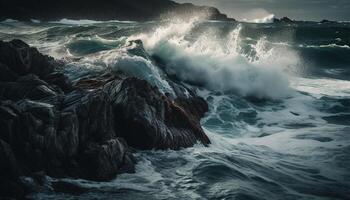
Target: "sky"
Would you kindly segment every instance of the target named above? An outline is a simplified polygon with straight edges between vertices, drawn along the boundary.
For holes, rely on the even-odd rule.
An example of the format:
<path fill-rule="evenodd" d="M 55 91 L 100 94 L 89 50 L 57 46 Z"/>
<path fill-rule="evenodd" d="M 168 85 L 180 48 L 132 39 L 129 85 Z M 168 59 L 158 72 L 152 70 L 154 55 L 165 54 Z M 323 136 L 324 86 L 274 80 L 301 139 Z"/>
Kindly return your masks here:
<path fill-rule="evenodd" d="M 323 19 L 347 21 L 350 21 L 350 0 L 174 0 L 181 3 L 189 2 L 198 5 L 207 5 L 217 7 L 221 11 L 229 16 L 239 20 L 247 19 L 248 20 L 262 18 L 272 14 L 279 18 L 285 16 L 298 20 L 314 20 L 318 21 Z"/>

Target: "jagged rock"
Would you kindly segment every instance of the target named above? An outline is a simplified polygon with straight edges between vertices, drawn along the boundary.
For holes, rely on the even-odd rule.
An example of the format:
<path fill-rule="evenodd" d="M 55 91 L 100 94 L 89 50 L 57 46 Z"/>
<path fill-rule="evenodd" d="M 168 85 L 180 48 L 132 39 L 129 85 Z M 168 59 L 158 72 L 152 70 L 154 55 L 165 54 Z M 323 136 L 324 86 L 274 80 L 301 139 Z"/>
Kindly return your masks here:
<path fill-rule="evenodd" d="M 19 173 L 13 173 L 8 170 L 18 171 L 25 176 L 31 176 L 33 172 L 44 171 L 49 175 L 55 177 L 65 177 L 69 176 L 97 180 L 108 180 L 123 172 L 134 172 L 134 160 L 128 146 L 121 138 L 117 138 L 115 131 L 113 111 L 108 96 L 101 90 L 96 90 L 92 92 L 74 88 L 65 76 L 54 68 L 56 62 L 49 57 L 41 55 L 37 50 L 18 40 L 9 42 L 0 42 L 0 74 L 4 74 L 0 78 L 0 145 L 1 163 L 5 163 L 0 170 L 8 176 L 1 176 L 0 185 L 6 190 L 9 197 L 22 198 L 25 193 L 32 190 L 31 184 L 25 179 L 19 179 Z M 83 162 L 82 158 L 88 158 L 89 163 Z"/>
<path fill-rule="evenodd" d="M 99 180 L 106 180 L 111 178 L 120 172 L 133 172 L 133 160 L 126 144 L 121 139 L 116 137 L 113 124 L 112 109 L 108 101 L 101 99 L 101 95 L 97 94 L 93 97 L 82 97 L 84 101 L 78 101 L 73 107 L 77 109 L 67 108 L 62 111 L 57 110 L 54 106 L 46 103 L 28 100 L 21 100 L 16 103 L 8 101 L 1 104 L 0 109 L 0 127 L 4 130 L 0 136 L 0 138 L 10 142 L 21 162 L 24 163 L 27 171 L 38 171 L 43 170 L 47 171 L 50 176 L 59 177 L 70 175 L 71 176 Z M 89 155 L 91 163 L 81 162 L 80 157 L 84 157 L 85 155 Z M 87 154 L 92 146 L 100 153 L 95 153 Z M 100 161 L 95 165 L 89 165 L 95 162 Z"/>
<path fill-rule="evenodd" d="M 210 144 L 209 140 L 201 128 L 198 120 L 192 113 L 187 111 L 181 106 L 164 95 L 156 88 L 152 86 L 146 81 L 135 78 L 126 78 L 125 80 L 112 82 L 106 85 L 105 89 L 111 97 L 117 122 L 118 135 L 126 140 L 129 145 L 141 149 L 178 149 L 182 147 L 188 147 L 193 146 L 198 140 L 204 144 Z"/>
<path fill-rule="evenodd" d="M 33 74 L 28 74 L 30 75 L 23 76 L 19 78 L 18 78 L 16 82 L 0 82 L 0 96 L 2 99 L 19 100 L 27 98 L 28 99 L 34 100 L 38 100 L 46 98 L 51 98 L 55 97 L 59 94 L 57 93 L 63 93 L 59 90 L 55 89 L 44 81 L 40 79 L 35 75 Z"/>
<path fill-rule="evenodd" d="M 91 91 L 89 92 L 76 90 L 66 96 L 63 102 L 62 106 L 64 112 L 71 112 L 76 113 L 79 123 L 79 131 L 80 139 L 84 144 L 88 140 L 95 142 L 102 142 L 110 139 L 116 137 L 114 125 L 114 117 L 111 105 L 107 94 L 100 90 Z M 66 122 L 69 123 L 69 121 Z"/>
<path fill-rule="evenodd" d="M 199 122 L 208 108 L 206 102 L 182 85 L 169 80 L 175 92 L 175 96 L 164 94 L 144 80 L 128 77 L 124 74 L 120 73 L 116 75 L 111 73 L 101 74 L 78 81 L 73 85 L 56 67 L 57 63 L 50 57 L 41 55 L 37 50 L 18 40 L 8 42 L 0 42 L 0 74 L 5 73 L 0 78 L 0 151 L 1 159 L 0 173 L 8 173 L 0 182 L 1 189 L 8 190 L 7 196 L 20 198 L 25 194 L 38 188 L 41 183 L 34 178 L 19 179 L 19 175 L 35 177 L 37 172 L 42 172 L 53 177 L 73 177 L 89 179 L 100 181 L 113 179 L 118 173 L 134 172 L 135 160 L 131 152 L 130 146 L 140 149 L 175 149 L 192 146 L 199 141 L 205 145 L 211 143 L 203 131 Z M 56 186 L 64 190 L 65 186 Z"/>
<path fill-rule="evenodd" d="M 176 17 L 189 18 L 189 19 L 193 17 L 194 16 L 201 16 L 208 19 L 213 20 L 231 21 L 235 21 L 235 19 L 231 18 L 230 18 L 225 14 L 221 13 L 218 9 L 214 7 L 204 6 L 197 6 L 191 3 L 182 3 L 184 4 L 179 4 L 175 7 L 169 10 L 170 14 L 171 12 Z"/>
<path fill-rule="evenodd" d="M 18 77 L 16 73 L 15 73 L 4 64 L 0 62 L 0 72 L 1 70 L 0 77 L 0 81 L 15 81 Z"/>
<path fill-rule="evenodd" d="M 176 149 L 193 146 L 195 143 L 200 142 L 207 146 L 210 142 L 201 127 L 199 121 L 208 110 L 208 105 L 202 98 L 198 97 L 189 89 L 177 83 L 168 80 L 174 90 L 176 97 L 166 95 L 161 93 L 157 88 L 152 86 L 146 81 L 135 78 L 124 77 L 121 73 L 116 76 L 109 73 L 96 77 L 92 77 L 78 81 L 75 86 L 90 90 L 98 90 L 102 88 L 109 97 L 112 105 L 115 118 L 116 132 L 118 136 L 124 138 L 130 146 L 140 149 Z M 145 56 L 141 48 L 136 53 Z"/>
<path fill-rule="evenodd" d="M 0 139 L 0 178 L 1 176 L 0 183 L 0 197 L 9 198 L 13 197 L 16 198 L 20 198 L 24 196 L 25 192 L 23 186 L 19 181 L 18 177 L 22 174 L 14 154 L 12 150 L 11 146 L 4 141 Z"/>
<path fill-rule="evenodd" d="M 295 23 L 295 21 L 287 17 L 283 17 L 279 19 L 275 18 L 274 18 L 273 22 L 276 23 L 285 23 L 290 24 Z"/>
<path fill-rule="evenodd" d="M 335 22 L 337 21 L 333 21 L 324 19 L 325 20 L 320 21 L 320 23 L 325 24 L 337 23 Z"/>
<path fill-rule="evenodd" d="M 174 83 L 171 84 L 177 90 L 176 94 L 182 97 L 174 99 L 163 94 L 155 87 L 151 86 L 148 82 L 137 78 L 130 78 L 121 76 L 117 77 L 105 74 L 103 79 L 100 77 L 80 80 L 75 86 L 91 90 L 103 89 L 109 96 L 114 111 L 116 130 L 117 136 L 124 138 L 130 146 L 140 149 L 178 149 L 182 147 L 188 147 L 192 146 L 199 141 L 206 145 L 211 143 L 203 131 L 199 123 L 200 120 L 208 110 L 208 106 L 206 102 L 192 93 L 185 95 L 188 89 Z"/>
<path fill-rule="evenodd" d="M 132 155 L 127 148 L 127 144 L 120 138 L 107 141 L 101 145 L 98 145 L 94 143 L 90 144 L 84 151 L 80 160 L 81 164 L 87 166 L 83 168 L 89 179 L 98 180 L 108 180 L 114 178 L 118 174 L 124 172 L 134 172 L 134 168 Z"/>
<path fill-rule="evenodd" d="M 14 179 L 22 174 L 18 164 L 14 154 L 12 150 L 11 146 L 4 141 L 0 139 L 0 174 L 2 179 Z"/>
<path fill-rule="evenodd" d="M 9 42 L 0 41 L 0 63 L 1 63 L 7 66 L 15 73 L 19 75 L 25 75 L 31 73 L 38 75 L 40 78 L 54 71 L 54 66 L 55 62 L 53 58 L 40 54 L 38 50 L 29 46 L 29 45 L 20 40 L 13 40 Z"/>
<path fill-rule="evenodd" d="M 56 86 L 61 89 L 65 92 L 70 92 L 74 89 L 71 83 L 67 77 L 63 74 L 58 72 L 54 72 L 49 74 L 42 78 L 47 81 L 48 84 Z"/>

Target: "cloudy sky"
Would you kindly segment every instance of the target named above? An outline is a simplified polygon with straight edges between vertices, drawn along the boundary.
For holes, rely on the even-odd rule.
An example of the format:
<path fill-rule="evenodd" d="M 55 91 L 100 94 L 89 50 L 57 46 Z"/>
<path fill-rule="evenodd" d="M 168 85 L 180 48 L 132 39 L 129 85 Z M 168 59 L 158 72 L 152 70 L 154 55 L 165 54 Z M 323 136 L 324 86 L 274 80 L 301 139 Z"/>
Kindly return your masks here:
<path fill-rule="evenodd" d="M 301 20 L 319 20 L 323 19 L 338 20 L 350 20 L 350 0 L 174 0 L 180 2 L 190 2 L 199 5 L 207 5 L 214 6 L 218 8 L 223 12 L 230 16 L 240 20 L 245 19 L 249 20 L 264 17 L 270 14 L 274 14 L 278 17 L 287 16 L 294 19 Z"/>

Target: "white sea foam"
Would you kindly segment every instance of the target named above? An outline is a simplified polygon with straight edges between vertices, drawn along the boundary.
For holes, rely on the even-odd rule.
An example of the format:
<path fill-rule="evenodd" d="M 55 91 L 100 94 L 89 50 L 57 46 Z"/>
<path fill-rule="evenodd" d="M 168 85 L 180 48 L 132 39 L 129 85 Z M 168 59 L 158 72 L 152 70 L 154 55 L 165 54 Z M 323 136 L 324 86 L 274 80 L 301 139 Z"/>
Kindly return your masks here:
<path fill-rule="evenodd" d="M 350 49 L 350 46 L 346 45 L 329 44 L 328 44 L 324 45 L 299 45 L 299 47 L 306 48 L 339 48 Z"/>
<path fill-rule="evenodd" d="M 166 64 L 167 73 L 176 74 L 181 80 L 197 83 L 203 85 L 212 90 L 223 91 L 234 90 L 244 96 L 254 96 L 264 98 L 279 98 L 288 95 L 288 76 L 281 71 L 287 68 L 294 65 L 298 62 L 298 56 L 286 46 L 282 46 L 275 49 L 271 48 L 267 48 L 266 41 L 263 37 L 254 45 L 250 54 L 243 54 L 241 50 L 240 41 L 241 43 L 240 32 L 243 26 L 239 25 L 235 28 L 227 35 L 222 38 L 209 31 L 202 34 L 193 41 L 186 38 L 191 35 L 192 29 L 202 21 L 192 20 L 186 22 L 180 21 L 173 22 L 165 26 L 159 27 L 149 34 L 142 34 L 130 38 L 144 40 L 145 47 L 148 51 L 164 60 Z"/>
<path fill-rule="evenodd" d="M 100 52 L 96 54 L 92 54 L 87 56 L 75 63 L 72 63 L 73 65 L 87 68 L 91 68 L 105 70 L 103 69 L 109 68 L 115 71 L 121 71 L 132 76 L 134 76 L 147 81 L 151 84 L 158 87 L 162 92 L 174 93 L 171 87 L 167 81 L 162 77 L 161 73 L 157 67 L 148 59 L 141 56 L 129 54 L 127 50 L 134 47 L 132 46 L 127 46 L 117 49 L 109 50 Z"/>
<path fill-rule="evenodd" d="M 243 21 L 251 23 L 273 23 L 273 21 L 275 17 L 275 15 L 273 14 L 269 14 L 269 15 L 264 17 L 250 20 L 245 19 L 244 21 L 243 19 Z"/>
<path fill-rule="evenodd" d="M 300 91 L 303 91 L 311 94 L 316 97 L 321 97 L 325 95 L 328 96 L 349 97 L 350 95 L 350 81 L 334 79 L 328 79 L 324 78 L 320 79 L 314 78 L 316 79 L 296 78 L 296 77 L 292 79 L 291 84 L 292 87 Z"/>

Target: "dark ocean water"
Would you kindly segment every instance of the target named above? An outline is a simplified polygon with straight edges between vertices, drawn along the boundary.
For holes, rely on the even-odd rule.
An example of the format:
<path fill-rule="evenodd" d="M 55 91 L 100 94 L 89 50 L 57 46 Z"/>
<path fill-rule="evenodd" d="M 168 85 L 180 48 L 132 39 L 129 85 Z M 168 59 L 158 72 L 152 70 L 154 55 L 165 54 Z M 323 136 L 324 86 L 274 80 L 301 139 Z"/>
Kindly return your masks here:
<path fill-rule="evenodd" d="M 49 23 L 7 21 L 0 23 L 0 40 L 9 40 L 18 38 L 38 48 L 41 52 L 63 60 L 67 63 L 63 70 L 73 80 L 106 70 L 123 71 L 131 75 L 144 79 L 157 86 L 164 92 L 173 92 L 164 78 L 164 73 L 173 75 L 195 89 L 210 104 L 210 111 L 202 121 L 202 125 L 212 142 L 209 148 L 198 145 L 192 148 L 175 151 L 140 151 L 136 153 L 137 161 L 136 174 L 123 174 L 113 181 L 100 183 L 83 180 L 63 179 L 86 188 L 87 192 L 79 196 L 51 192 L 49 188 L 45 191 L 31 196 L 36 199 L 191 199 L 288 200 L 300 199 L 331 200 L 336 199 L 343 200 L 350 199 L 350 23 L 330 23 L 322 24 L 309 22 L 287 25 L 220 22 L 193 20 L 185 22 L 181 21 L 153 22 L 144 23 L 112 21 L 108 22 L 78 21 L 65 20 Z M 148 55 L 141 55 L 141 51 L 133 40 L 141 40 Z"/>

